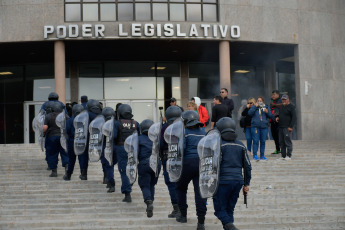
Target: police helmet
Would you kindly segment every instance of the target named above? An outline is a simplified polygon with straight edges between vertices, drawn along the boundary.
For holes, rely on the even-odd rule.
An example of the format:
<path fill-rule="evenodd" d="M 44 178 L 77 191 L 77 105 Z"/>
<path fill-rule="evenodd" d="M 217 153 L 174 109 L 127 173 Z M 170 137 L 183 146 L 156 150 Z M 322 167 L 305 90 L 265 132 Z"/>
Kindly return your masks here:
<path fill-rule="evenodd" d="M 184 121 L 185 127 L 190 127 L 198 125 L 199 127 L 202 123 L 199 120 L 199 116 L 197 112 L 189 110 L 190 111 L 186 111 L 182 113 L 182 117 Z"/>
<path fill-rule="evenodd" d="M 142 134 L 147 134 L 149 129 L 154 123 L 153 121 L 149 119 L 147 119 L 143 120 L 140 124 L 140 129 Z"/>
<path fill-rule="evenodd" d="M 87 110 L 96 114 L 101 114 L 102 108 L 101 110 L 101 106 L 98 100 L 90 99 L 87 103 L 86 108 L 87 106 Z"/>
<path fill-rule="evenodd" d="M 84 109 L 84 107 L 80 104 L 75 104 L 72 108 L 72 115 L 75 117 L 81 113 Z"/>
<path fill-rule="evenodd" d="M 52 109 L 52 107 L 54 103 L 54 101 L 49 101 L 46 103 L 45 112 L 46 110 L 46 114 L 48 114 L 52 112 L 53 112 Z"/>
<path fill-rule="evenodd" d="M 48 97 L 49 102 L 50 101 L 54 100 L 58 100 L 59 97 L 57 93 L 55 92 L 51 92 Z"/>
<path fill-rule="evenodd" d="M 232 118 L 226 117 L 224 117 L 220 119 L 216 122 L 216 127 L 219 131 L 222 134 L 228 132 L 235 133 L 236 128 L 236 124 L 234 120 Z"/>
<path fill-rule="evenodd" d="M 119 106 L 118 110 L 117 110 L 121 120 L 121 118 L 124 119 L 131 119 L 133 117 L 132 110 L 131 106 L 127 104 L 123 104 Z"/>
<path fill-rule="evenodd" d="M 104 116 L 106 121 L 110 120 L 112 116 L 115 118 L 115 112 L 113 108 L 109 107 L 105 107 L 102 111 L 102 115 Z"/>
<path fill-rule="evenodd" d="M 64 108 L 63 104 L 57 101 L 54 101 L 51 107 L 52 108 L 52 112 L 62 113 L 60 112 L 62 112 Z"/>
<path fill-rule="evenodd" d="M 175 120 L 181 116 L 182 110 L 177 106 L 169 106 L 166 111 L 165 113 L 168 124 L 172 124 Z"/>

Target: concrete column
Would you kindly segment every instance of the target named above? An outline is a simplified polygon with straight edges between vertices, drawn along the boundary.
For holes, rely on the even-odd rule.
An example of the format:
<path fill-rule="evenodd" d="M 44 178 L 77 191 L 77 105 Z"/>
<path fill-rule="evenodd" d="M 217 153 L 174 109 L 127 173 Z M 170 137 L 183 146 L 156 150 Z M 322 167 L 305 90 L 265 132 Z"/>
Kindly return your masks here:
<path fill-rule="evenodd" d="M 71 102 L 78 102 L 79 98 L 79 86 L 78 69 L 78 64 L 76 63 L 71 63 L 70 70 L 70 88 Z"/>
<path fill-rule="evenodd" d="M 230 99 L 231 95 L 231 84 L 230 65 L 230 45 L 229 41 L 220 41 L 219 46 L 219 54 L 220 74 L 220 88 L 227 88 L 228 90 L 228 96 Z"/>
<path fill-rule="evenodd" d="M 301 130 L 305 127 L 302 124 L 302 122 L 304 114 L 302 114 L 302 93 L 304 88 L 302 88 L 303 86 L 301 82 L 299 54 L 299 50 L 298 46 L 295 46 L 294 50 L 295 72 L 295 77 L 296 97 L 296 108 L 297 124 L 296 128 L 297 134 L 297 139 L 299 140 L 303 140 L 304 138 L 303 131 L 305 130 Z M 309 128 L 308 126 L 307 129 Z"/>
<path fill-rule="evenodd" d="M 66 103 L 66 79 L 65 72 L 66 74 L 65 65 L 65 45 L 63 41 L 56 41 L 54 44 L 54 63 L 55 83 L 55 90 L 56 92 L 59 96 L 59 100 L 64 103 Z"/>
<path fill-rule="evenodd" d="M 181 82 L 180 86 L 181 94 L 181 104 L 180 106 L 186 109 L 186 104 L 188 103 L 189 99 L 189 67 L 188 63 L 184 62 L 182 62 L 181 65 L 181 78 L 180 76 Z"/>

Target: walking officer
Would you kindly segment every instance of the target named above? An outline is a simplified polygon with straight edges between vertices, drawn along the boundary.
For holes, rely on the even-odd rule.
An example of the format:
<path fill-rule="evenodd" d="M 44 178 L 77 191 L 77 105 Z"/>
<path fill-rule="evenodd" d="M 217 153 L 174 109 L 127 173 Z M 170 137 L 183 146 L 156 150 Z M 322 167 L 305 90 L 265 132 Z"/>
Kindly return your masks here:
<path fill-rule="evenodd" d="M 57 102 L 61 105 L 63 109 L 65 109 L 65 105 L 60 101 L 58 101 L 59 97 L 57 93 L 55 92 L 51 92 L 48 96 L 48 101 L 46 101 L 43 105 L 42 103 L 41 110 L 45 110 L 45 112 L 47 108 L 46 107 L 49 101 Z"/>
<path fill-rule="evenodd" d="M 175 120 L 181 116 L 182 112 L 182 110 L 177 106 L 169 106 L 166 111 L 165 114 L 167 122 L 162 126 L 161 135 L 160 141 L 161 141 L 160 145 L 161 151 L 160 150 L 161 156 L 161 160 L 163 168 L 163 173 L 165 184 L 166 184 L 168 188 L 171 201 L 173 207 L 173 211 L 168 215 L 168 218 L 175 218 L 178 216 L 180 212 L 177 199 L 176 188 L 176 184 L 175 182 L 171 182 L 167 170 L 166 166 L 168 150 L 168 145 L 166 141 L 164 139 L 164 133 L 168 126 L 172 124 Z"/>
<path fill-rule="evenodd" d="M 126 169 L 128 158 L 127 153 L 124 148 L 124 142 L 128 136 L 130 136 L 136 129 L 139 134 L 140 131 L 138 122 L 132 119 L 133 115 L 132 112 L 132 108 L 127 104 L 123 104 L 119 106 L 118 111 L 119 120 L 115 122 L 114 127 L 114 132 L 115 152 L 117 157 L 118 163 L 118 169 L 120 173 L 122 182 L 121 189 L 121 193 L 125 194 L 125 198 L 121 201 L 126 202 L 131 202 L 131 195 L 132 187 L 128 178 L 126 174 Z"/>
<path fill-rule="evenodd" d="M 213 201 L 215 212 L 215 216 L 222 222 L 224 230 L 237 230 L 233 223 L 234 221 L 234 210 L 242 187 L 245 195 L 249 192 L 249 186 L 251 178 L 251 165 L 246 148 L 243 143 L 237 140 L 237 135 L 235 134 L 236 124 L 231 118 L 225 117 L 219 120 L 216 124 L 216 127 L 219 131 L 221 135 L 221 151 L 222 155 L 220 165 L 220 170 L 218 190 L 213 197 Z M 242 168 L 244 168 L 245 180 L 242 174 Z"/>
<path fill-rule="evenodd" d="M 66 167 L 67 168 L 69 163 L 69 159 L 67 154 L 62 147 L 60 143 L 61 132 L 59 127 L 56 124 L 56 119 L 57 115 L 63 111 L 63 105 L 58 102 L 52 102 L 50 106 L 51 112 L 45 117 L 44 126 L 43 130 L 44 130 L 46 137 L 45 145 L 46 151 L 46 157 L 48 166 L 52 171 L 49 177 L 57 177 L 57 172 L 58 158 L 59 152 L 61 159 L 62 163 L 62 167 Z"/>

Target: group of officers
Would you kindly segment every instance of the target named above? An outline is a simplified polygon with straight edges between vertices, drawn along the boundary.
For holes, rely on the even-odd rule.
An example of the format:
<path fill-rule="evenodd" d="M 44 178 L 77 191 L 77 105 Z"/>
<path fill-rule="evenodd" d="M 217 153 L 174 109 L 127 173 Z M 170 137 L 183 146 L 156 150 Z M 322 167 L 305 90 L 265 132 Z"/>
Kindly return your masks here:
<path fill-rule="evenodd" d="M 215 128 L 206 133 L 196 111 L 183 112 L 179 106 L 169 106 L 165 113 L 165 123 L 159 122 L 155 123 L 151 120 L 147 119 L 139 123 L 133 119 L 132 108 L 127 104 L 119 104 L 115 110 L 109 107 L 103 108 L 99 101 L 83 97 L 83 104 L 73 104 L 71 117 L 67 115 L 67 111 L 63 103 L 58 100 L 58 95 L 54 92 L 49 94 L 48 101 L 42 105 L 40 115 L 44 115 L 43 131 L 41 136 L 46 152 L 46 160 L 51 171 L 50 177 L 57 177 L 58 154 L 60 153 L 62 164 L 65 169 L 64 180 L 69 181 L 72 176 L 77 156 L 80 164 L 80 180 L 87 180 L 88 166 L 89 162 L 101 161 L 104 175 L 102 184 L 107 184 L 107 192 L 111 193 L 115 191 L 114 165 L 118 164 L 118 169 L 121 176 L 121 191 L 124 196 L 123 202 L 131 202 L 132 186 L 138 174 L 138 183 L 141 189 L 146 207 L 147 217 L 153 217 L 153 204 L 156 185 L 162 165 L 165 183 L 168 188 L 173 210 L 168 216 L 181 223 L 187 223 L 187 191 L 189 183 L 193 182 L 195 196 L 196 212 L 198 220 L 197 230 L 205 229 L 205 222 L 207 198 L 213 197 L 215 214 L 222 223 L 224 229 L 229 230 L 237 229 L 234 224 L 234 209 L 242 189 L 246 199 L 251 178 L 251 165 L 246 148 L 237 138 L 235 121 L 228 117 L 221 118 L 216 124 Z M 35 131 L 40 129 L 36 123 L 41 119 L 36 117 L 33 123 Z"/>

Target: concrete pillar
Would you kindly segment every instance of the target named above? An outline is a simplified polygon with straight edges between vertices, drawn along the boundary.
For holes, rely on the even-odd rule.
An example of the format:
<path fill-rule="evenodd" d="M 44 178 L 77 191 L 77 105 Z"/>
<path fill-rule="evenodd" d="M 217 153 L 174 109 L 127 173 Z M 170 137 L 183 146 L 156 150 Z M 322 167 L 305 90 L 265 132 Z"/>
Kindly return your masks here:
<path fill-rule="evenodd" d="M 296 97 L 296 107 L 297 123 L 296 127 L 297 137 L 298 140 L 302 140 L 304 139 L 303 132 L 302 127 L 303 129 L 302 122 L 303 118 L 302 109 L 302 93 L 304 88 L 301 88 L 305 85 L 302 85 L 301 80 L 300 74 L 299 55 L 299 51 L 298 46 L 295 46 L 294 49 L 295 73 L 295 77 Z"/>
<path fill-rule="evenodd" d="M 76 63 L 71 63 L 70 68 L 70 88 L 71 102 L 78 102 L 79 98 L 79 86 L 78 69 L 78 64 Z"/>
<path fill-rule="evenodd" d="M 65 72 L 66 74 L 65 65 L 65 45 L 63 41 L 56 41 L 54 44 L 54 64 L 55 84 L 55 91 L 59 96 L 59 100 L 64 103 L 66 103 L 66 79 Z"/>
<path fill-rule="evenodd" d="M 182 62 L 181 65 L 181 78 L 180 76 L 181 82 L 180 86 L 181 94 L 181 107 L 186 108 L 186 104 L 188 103 L 189 99 L 189 67 L 188 63 L 184 62 Z"/>
<path fill-rule="evenodd" d="M 230 99 L 231 95 L 231 84 L 230 65 L 230 45 L 229 41 L 220 41 L 219 46 L 219 54 L 220 74 L 220 88 L 227 88 L 228 90 L 228 96 Z"/>

